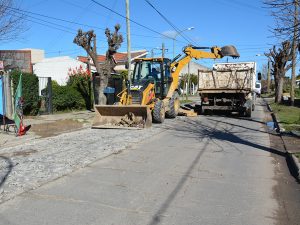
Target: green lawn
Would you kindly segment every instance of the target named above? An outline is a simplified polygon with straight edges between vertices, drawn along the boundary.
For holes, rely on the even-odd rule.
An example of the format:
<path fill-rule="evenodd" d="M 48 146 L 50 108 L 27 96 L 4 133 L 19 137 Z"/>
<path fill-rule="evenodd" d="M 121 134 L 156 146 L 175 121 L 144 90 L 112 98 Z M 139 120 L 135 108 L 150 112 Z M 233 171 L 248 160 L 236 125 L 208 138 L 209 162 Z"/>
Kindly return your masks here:
<path fill-rule="evenodd" d="M 271 103 L 271 106 L 273 110 L 277 116 L 280 122 L 287 131 L 293 130 L 297 130 L 300 131 L 300 108 L 298 107 L 293 107 L 285 105 Z"/>

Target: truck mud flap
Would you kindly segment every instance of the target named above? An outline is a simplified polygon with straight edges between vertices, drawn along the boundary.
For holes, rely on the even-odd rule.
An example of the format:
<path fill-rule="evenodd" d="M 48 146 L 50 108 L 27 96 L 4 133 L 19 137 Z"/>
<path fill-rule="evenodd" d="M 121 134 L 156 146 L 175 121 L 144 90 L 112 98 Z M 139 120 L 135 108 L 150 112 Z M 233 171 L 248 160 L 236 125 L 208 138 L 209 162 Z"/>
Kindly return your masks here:
<path fill-rule="evenodd" d="M 92 128 L 113 129 L 139 129 L 151 127 L 152 123 L 152 119 L 151 112 L 150 108 L 146 106 L 134 105 L 125 106 L 115 105 L 95 105 L 95 116 L 92 124 Z"/>

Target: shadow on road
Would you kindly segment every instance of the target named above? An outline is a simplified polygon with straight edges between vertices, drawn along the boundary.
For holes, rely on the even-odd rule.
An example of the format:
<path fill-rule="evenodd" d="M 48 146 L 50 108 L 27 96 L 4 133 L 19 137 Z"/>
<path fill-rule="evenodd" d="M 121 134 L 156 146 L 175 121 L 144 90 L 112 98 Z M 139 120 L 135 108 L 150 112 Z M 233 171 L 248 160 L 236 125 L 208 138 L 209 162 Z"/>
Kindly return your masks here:
<path fill-rule="evenodd" d="M 172 129 L 183 132 L 187 134 L 187 138 L 192 134 L 197 136 L 200 138 L 208 138 L 212 140 L 217 140 L 224 141 L 241 144 L 265 151 L 274 154 L 285 157 L 286 153 L 278 150 L 255 143 L 249 141 L 254 138 L 249 135 L 249 137 L 245 136 L 241 137 L 237 135 L 239 133 L 230 131 L 235 127 L 240 127 L 246 129 L 250 129 L 247 127 L 245 127 L 234 124 L 230 128 L 226 129 L 222 128 L 219 128 L 219 123 L 224 123 L 230 125 L 231 124 L 226 122 L 212 119 L 207 119 L 215 122 L 215 128 L 211 127 L 204 124 L 200 121 L 192 120 L 187 120 L 180 126 L 174 127 L 170 127 L 167 129 Z M 249 128 L 257 133 L 258 130 Z M 244 134 L 244 131 L 240 132 Z"/>
<path fill-rule="evenodd" d="M 161 220 L 161 217 L 165 216 L 163 215 L 167 210 L 172 202 L 180 191 L 184 185 L 197 164 L 199 163 L 201 157 L 209 144 L 209 140 L 206 140 L 206 142 L 204 146 L 199 152 L 189 167 L 180 180 L 177 184 L 173 191 L 170 193 L 168 197 L 164 202 L 159 209 L 152 218 L 151 223 L 150 221 L 149 225 L 153 225 L 160 224 Z"/>
<path fill-rule="evenodd" d="M 253 131 L 258 132 L 269 134 L 272 135 L 268 132 L 257 129 L 250 128 L 245 126 L 239 125 L 236 124 L 223 121 L 221 121 L 221 119 L 225 119 L 220 117 L 220 120 L 217 119 L 207 118 L 207 120 L 208 120 L 221 123 L 234 126 L 237 127 L 242 128 Z M 247 120 L 253 122 L 257 122 L 265 125 L 265 123 L 258 121 L 257 121 L 250 119 L 245 119 L 237 118 L 235 119 L 242 120 Z"/>
<path fill-rule="evenodd" d="M 4 156 L 0 156 L 0 163 L 2 164 L 1 160 L 2 161 L 4 161 L 4 167 L 0 169 L 0 189 L 3 186 L 8 176 L 11 172 L 13 167 L 13 164 L 11 160 L 10 159 L 10 158 Z"/>
<path fill-rule="evenodd" d="M 180 122 L 180 125 L 173 126 L 169 126 L 165 125 L 164 129 L 168 130 L 172 130 L 179 131 L 181 137 L 186 135 L 186 138 L 197 138 L 201 140 L 205 140 L 206 142 L 203 148 L 199 152 L 196 157 L 191 164 L 174 189 L 169 195 L 159 209 L 154 215 L 149 225 L 155 225 L 160 223 L 164 213 L 167 211 L 170 205 L 182 188 L 186 182 L 190 174 L 199 162 L 201 157 L 207 148 L 208 145 L 213 143 L 217 140 L 240 144 L 258 149 L 275 154 L 282 157 L 286 156 L 285 152 L 282 152 L 273 148 L 268 147 L 255 143 L 251 142 L 251 136 L 247 137 L 243 136 L 243 138 L 239 137 L 234 133 L 230 130 L 237 125 L 233 124 L 227 123 L 229 125 L 233 125 L 228 129 L 223 129 L 219 127 L 219 123 L 224 123 L 225 122 L 211 119 L 214 123 L 214 126 L 208 126 L 199 121 L 188 119 L 183 122 Z M 248 129 L 247 127 L 240 126 L 241 128 Z M 219 145 L 218 146 L 223 149 L 223 147 Z M 254 129 L 253 131 L 258 132 Z"/>

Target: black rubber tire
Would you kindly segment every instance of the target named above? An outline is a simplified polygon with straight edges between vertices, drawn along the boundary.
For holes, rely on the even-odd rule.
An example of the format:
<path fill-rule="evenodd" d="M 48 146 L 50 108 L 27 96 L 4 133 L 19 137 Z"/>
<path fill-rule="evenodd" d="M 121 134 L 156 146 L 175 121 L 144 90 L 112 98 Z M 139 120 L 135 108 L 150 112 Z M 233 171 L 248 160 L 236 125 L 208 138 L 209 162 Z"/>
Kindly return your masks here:
<path fill-rule="evenodd" d="M 172 97 L 169 102 L 169 109 L 170 110 L 166 111 L 166 117 L 169 118 L 176 118 L 176 117 L 178 114 L 180 106 L 180 102 L 178 93 L 176 92 L 175 91 Z"/>
<path fill-rule="evenodd" d="M 156 102 L 154 108 L 152 112 L 152 119 L 154 123 L 163 123 L 165 118 L 165 109 L 163 101 L 159 100 L 157 101 Z"/>
<path fill-rule="evenodd" d="M 252 112 L 252 103 L 249 108 L 245 111 L 245 116 L 249 118 L 251 118 Z"/>

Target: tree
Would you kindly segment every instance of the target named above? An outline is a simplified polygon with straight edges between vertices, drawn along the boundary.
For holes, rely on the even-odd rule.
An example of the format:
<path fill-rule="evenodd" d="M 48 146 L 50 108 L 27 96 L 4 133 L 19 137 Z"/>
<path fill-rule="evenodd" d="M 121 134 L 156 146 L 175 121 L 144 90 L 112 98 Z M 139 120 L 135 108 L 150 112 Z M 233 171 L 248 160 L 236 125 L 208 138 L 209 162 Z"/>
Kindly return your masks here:
<path fill-rule="evenodd" d="M 272 49 L 269 50 L 269 53 L 265 53 L 265 56 L 267 56 L 271 62 L 272 66 L 271 72 L 274 77 L 275 83 L 275 102 L 280 103 L 281 101 L 282 96 L 283 88 L 285 73 L 292 67 L 292 63 L 288 63 L 292 60 L 292 49 L 291 45 L 289 41 L 285 41 L 281 43 L 282 47 L 277 49 L 275 45 L 274 45 Z"/>
<path fill-rule="evenodd" d="M 123 40 L 122 35 L 118 33 L 120 26 L 119 24 L 115 25 L 115 30 L 112 35 L 108 28 L 104 31 L 107 38 L 108 45 L 108 49 L 106 52 L 106 59 L 103 67 L 100 66 L 97 55 L 96 35 L 93 30 L 88 31 L 84 33 L 80 28 L 77 34 L 73 41 L 76 44 L 80 46 L 85 49 L 87 53 L 91 58 L 96 68 L 97 73 L 99 74 L 100 80 L 98 94 L 98 104 L 102 105 L 106 104 L 106 96 L 104 95 L 104 91 L 107 86 L 109 77 L 110 77 L 114 67 L 115 67 L 116 63 L 113 56 L 120 47 Z"/>
<path fill-rule="evenodd" d="M 265 0 L 264 2 L 267 6 L 271 8 L 271 15 L 274 17 L 276 24 L 273 30 L 274 35 L 280 39 L 287 40 L 292 40 L 292 69 L 291 90 L 291 105 L 294 106 L 296 75 L 296 69 L 297 47 L 300 52 L 299 35 L 299 25 L 300 27 L 298 10 L 299 8 L 299 0 Z"/>
<path fill-rule="evenodd" d="M 15 40 L 22 32 L 25 28 L 24 23 L 24 14 L 23 14 L 19 12 L 19 8 L 15 6 L 15 4 L 13 0 L 0 0 L 0 41 L 6 41 Z"/>

